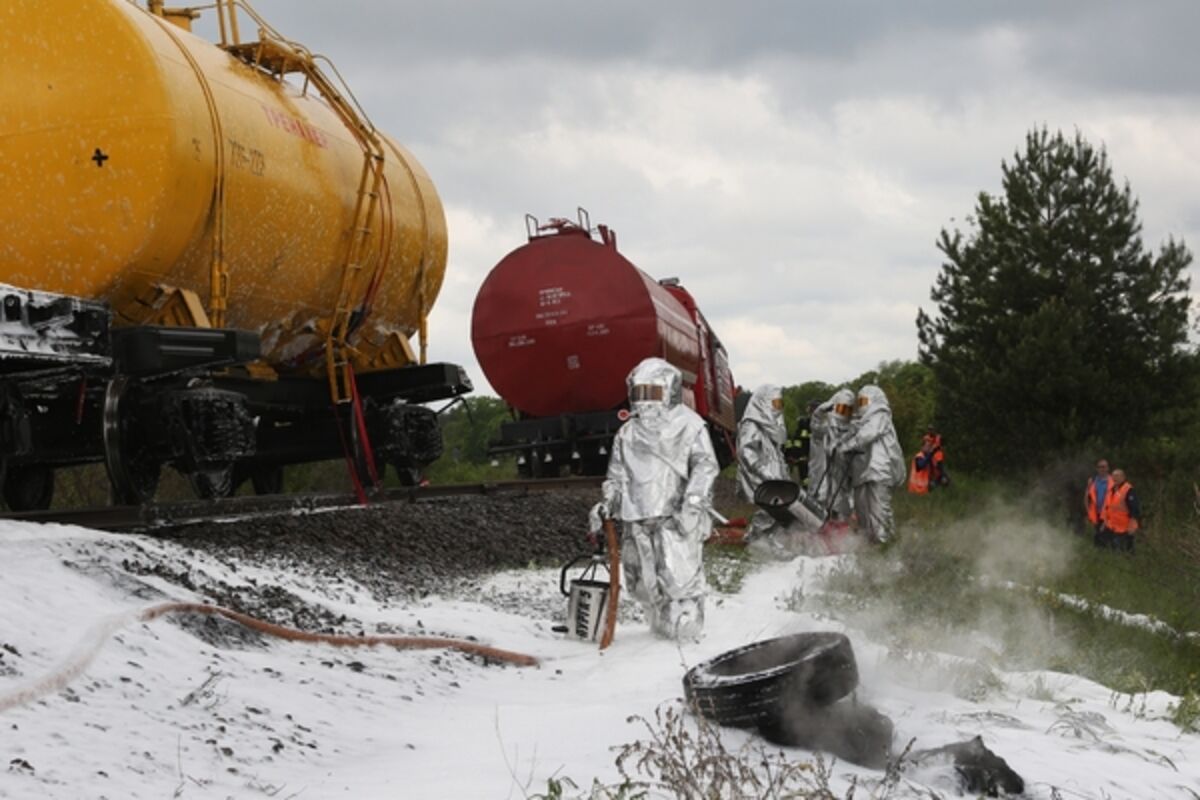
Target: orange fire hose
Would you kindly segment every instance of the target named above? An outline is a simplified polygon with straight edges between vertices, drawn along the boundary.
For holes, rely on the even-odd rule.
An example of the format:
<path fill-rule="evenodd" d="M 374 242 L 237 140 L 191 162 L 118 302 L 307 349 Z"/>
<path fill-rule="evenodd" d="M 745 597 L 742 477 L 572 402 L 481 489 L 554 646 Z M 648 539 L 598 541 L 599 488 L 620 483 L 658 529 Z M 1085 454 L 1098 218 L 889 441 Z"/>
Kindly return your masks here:
<path fill-rule="evenodd" d="M 418 637 L 387 635 L 356 636 L 307 632 L 267 622 L 223 607 L 197 603 L 173 602 L 162 604 L 145 609 L 137 618 L 141 621 L 149 621 L 168 613 L 177 612 L 197 613 L 221 616 L 265 634 L 291 641 L 312 642 L 348 647 L 387 645 L 397 649 L 430 649 L 445 648 L 521 666 L 535 666 L 539 663 L 537 658 L 524 654 L 484 645 L 466 640 L 435 637 Z"/>
<path fill-rule="evenodd" d="M 609 575 L 610 585 L 607 603 L 604 629 L 601 637 L 599 646 L 602 651 L 611 644 L 615 634 L 620 590 L 620 547 L 614 521 L 609 519 L 604 521 L 604 529 L 609 557 Z"/>
<path fill-rule="evenodd" d="M 148 622 L 166 614 L 175 612 L 198 613 L 224 617 L 261 633 L 291 641 L 321 643 L 344 647 L 387 646 L 399 649 L 450 649 L 520 666 L 536 666 L 540 661 L 532 656 L 459 639 L 381 635 L 359 636 L 314 633 L 293 629 L 267 622 L 220 606 L 183 602 L 168 602 L 125 614 L 112 619 L 91 632 L 74 656 L 58 666 L 53 672 L 12 690 L 0 692 L 0 712 L 26 704 L 53 692 L 62 690 L 72 681 L 80 676 L 98 653 L 104 640 L 130 622 Z"/>

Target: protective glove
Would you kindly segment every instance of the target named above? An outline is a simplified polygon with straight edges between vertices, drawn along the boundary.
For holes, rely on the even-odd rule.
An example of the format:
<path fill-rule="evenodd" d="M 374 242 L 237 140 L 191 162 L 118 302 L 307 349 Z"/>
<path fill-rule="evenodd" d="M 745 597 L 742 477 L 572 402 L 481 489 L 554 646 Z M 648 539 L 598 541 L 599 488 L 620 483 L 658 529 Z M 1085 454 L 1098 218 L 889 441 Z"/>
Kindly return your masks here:
<path fill-rule="evenodd" d="M 589 533 L 597 533 L 602 530 L 604 521 L 610 517 L 610 513 L 606 503 L 602 500 L 594 505 L 589 512 Z"/>
<path fill-rule="evenodd" d="M 680 527 L 685 534 L 700 534 L 704 529 L 704 523 L 707 517 L 702 498 L 697 495 L 689 495 L 677 515 Z"/>

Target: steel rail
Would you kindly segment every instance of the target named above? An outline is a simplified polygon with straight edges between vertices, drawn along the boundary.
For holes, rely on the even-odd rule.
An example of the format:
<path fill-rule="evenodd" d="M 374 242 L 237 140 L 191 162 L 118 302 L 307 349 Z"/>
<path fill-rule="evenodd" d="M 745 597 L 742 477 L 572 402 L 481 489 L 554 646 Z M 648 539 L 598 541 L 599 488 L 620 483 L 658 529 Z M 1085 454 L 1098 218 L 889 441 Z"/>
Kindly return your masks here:
<path fill-rule="evenodd" d="M 362 506 L 353 494 L 331 494 L 244 496 L 181 503 L 110 506 L 71 510 L 36 511 L 0 514 L 0 520 L 79 526 L 109 532 L 165 532 L 200 523 L 241 520 L 296 514 L 307 514 L 342 509 L 348 510 L 377 507 L 400 503 L 413 503 L 450 497 L 519 494 L 597 487 L 603 481 L 601 477 L 560 478 L 433 485 L 384 489 L 373 496 L 370 504 Z"/>

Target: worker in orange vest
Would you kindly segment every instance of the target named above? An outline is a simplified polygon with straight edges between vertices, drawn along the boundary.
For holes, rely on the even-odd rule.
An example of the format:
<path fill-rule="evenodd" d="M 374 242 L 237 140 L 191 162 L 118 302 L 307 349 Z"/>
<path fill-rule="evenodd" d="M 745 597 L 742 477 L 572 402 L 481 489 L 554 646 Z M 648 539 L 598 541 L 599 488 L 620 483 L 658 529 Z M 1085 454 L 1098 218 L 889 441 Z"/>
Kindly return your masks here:
<path fill-rule="evenodd" d="M 1119 469 L 1112 471 L 1112 483 L 1106 496 L 1101 516 L 1103 535 L 1100 545 L 1132 553 L 1134 549 L 1135 535 L 1140 526 L 1140 504 L 1131 484 L 1127 483 L 1124 471 Z"/>
<path fill-rule="evenodd" d="M 1094 530 L 1094 542 L 1098 548 L 1105 545 L 1101 522 L 1101 515 L 1112 480 L 1109 474 L 1109 465 L 1106 459 L 1100 459 L 1096 465 L 1096 473 L 1093 477 L 1089 478 L 1085 495 L 1085 502 L 1087 517 Z"/>
<path fill-rule="evenodd" d="M 931 424 L 927 429 L 922 438 L 923 442 L 922 449 L 930 463 L 929 470 L 929 480 L 931 488 L 949 486 L 949 479 L 945 471 L 944 463 L 945 455 L 942 446 L 942 437 Z"/>
<path fill-rule="evenodd" d="M 908 492 L 916 494 L 925 494 L 934 489 L 949 485 L 949 479 L 944 470 L 944 454 L 941 443 L 941 437 L 933 426 L 929 426 L 922 438 L 922 447 L 914 456 L 910 465 L 908 484 Z"/>

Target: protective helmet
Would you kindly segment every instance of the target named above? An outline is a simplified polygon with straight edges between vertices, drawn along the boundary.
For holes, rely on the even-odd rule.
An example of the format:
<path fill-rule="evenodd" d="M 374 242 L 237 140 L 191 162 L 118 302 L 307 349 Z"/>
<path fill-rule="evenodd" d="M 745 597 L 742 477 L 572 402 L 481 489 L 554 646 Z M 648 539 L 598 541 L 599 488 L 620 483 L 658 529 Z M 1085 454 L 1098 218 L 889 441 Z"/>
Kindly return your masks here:
<path fill-rule="evenodd" d="M 832 396 L 830 401 L 833 405 L 834 420 L 843 423 L 848 422 L 855 410 L 855 395 L 848 389 L 840 389 Z"/>
<path fill-rule="evenodd" d="M 862 417 L 881 408 L 890 413 L 890 408 L 885 393 L 877 386 L 869 384 L 860 388 L 855 403 L 855 409 L 854 413 L 856 417 Z"/>
<path fill-rule="evenodd" d="M 682 403 L 682 375 L 678 369 L 661 358 L 651 357 L 644 360 L 634 367 L 627 377 L 627 388 L 631 409 L 640 416 L 657 414 Z"/>
<path fill-rule="evenodd" d="M 786 429 L 783 411 L 783 401 L 780 387 L 770 384 L 764 384 L 755 389 L 743 415 L 743 421 L 750 420 L 759 425 L 771 441 L 781 445 L 786 439 Z"/>

